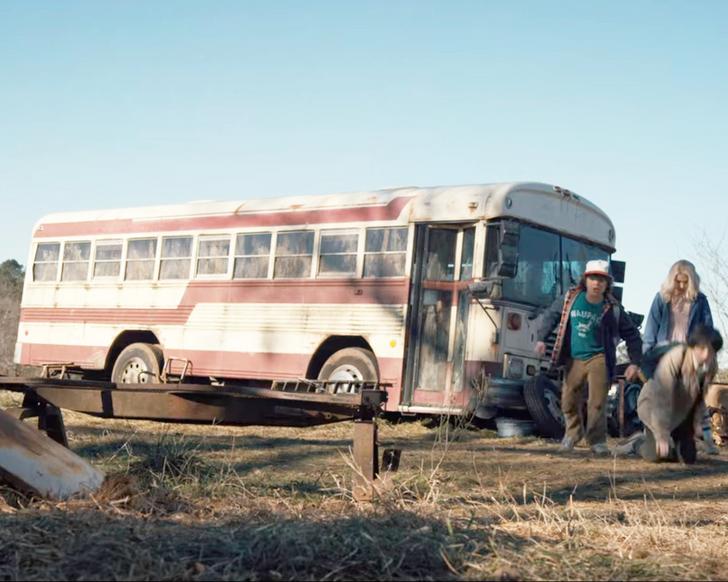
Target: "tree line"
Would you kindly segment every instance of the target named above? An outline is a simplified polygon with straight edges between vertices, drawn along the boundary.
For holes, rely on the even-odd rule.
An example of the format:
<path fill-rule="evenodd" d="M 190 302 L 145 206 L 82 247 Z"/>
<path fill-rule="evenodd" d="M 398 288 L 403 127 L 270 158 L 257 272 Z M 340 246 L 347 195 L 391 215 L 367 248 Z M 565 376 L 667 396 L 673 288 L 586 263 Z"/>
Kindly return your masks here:
<path fill-rule="evenodd" d="M 13 374 L 15 370 L 13 362 L 14 351 L 20 314 L 20 306 L 25 272 L 23 266 L 14 259 L 10 259 L 0 263 L 0 330 L 3 330 L 0 334 L 0 374 Z"/>

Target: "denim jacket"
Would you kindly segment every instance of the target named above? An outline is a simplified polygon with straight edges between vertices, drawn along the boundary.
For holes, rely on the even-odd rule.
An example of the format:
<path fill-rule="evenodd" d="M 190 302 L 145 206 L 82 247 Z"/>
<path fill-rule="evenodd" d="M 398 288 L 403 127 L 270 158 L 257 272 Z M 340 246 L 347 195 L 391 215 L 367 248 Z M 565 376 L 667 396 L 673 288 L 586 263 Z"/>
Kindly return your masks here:
<path fill-rule="evenodd" d="M 643 340 L 643 352 L 657 345 L 669 343 L 670 339 L 668 336 L 670 327 L 671 311 L 670 305 L 664 301 L 660 293 L 657 293 L 652 303 L 646 322 Z M 706 296 L 702 293 L 698 293 L 696 300 L 691 304 L 688 322 L 688 335 L 700 324 L 712 327 L 713 323 L 710 307 Z"/>

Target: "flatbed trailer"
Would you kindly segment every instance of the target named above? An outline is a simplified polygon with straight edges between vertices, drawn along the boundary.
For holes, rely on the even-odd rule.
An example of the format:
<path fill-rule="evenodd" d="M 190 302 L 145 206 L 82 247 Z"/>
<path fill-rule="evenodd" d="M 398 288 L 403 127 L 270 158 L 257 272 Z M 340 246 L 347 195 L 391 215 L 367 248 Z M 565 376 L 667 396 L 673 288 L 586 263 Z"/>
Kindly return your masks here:
<path fill-rule="evenodd" d="M 371 499 L 373 483 L 379 472 L 376 417 L 380 414 L 387 399 L 387 384 L 361 381 L 331 382 L 305 380 L 273 382 L 270 388 L 233 384 L 164 383 L 160 384 L 121 384 L 96 380 L 67 378 L 72 371 L 64 367 L 45 371 L 42 377 L 0 377 L 0 389 L 24 394 L 22 406 L 5 409 L 6 413 L 19 420 L 37 417 L 39 429 L 45 432 L 49 438 L 64 446 L 68 446 L 61 409 L 89 414 L 98 417 L 166 422 L 241 426 L 280 426 L 303 427 L 353 420 L 354 498 L 361 500 Z M 1 467 L 7 474 L 9 467 Z"/>

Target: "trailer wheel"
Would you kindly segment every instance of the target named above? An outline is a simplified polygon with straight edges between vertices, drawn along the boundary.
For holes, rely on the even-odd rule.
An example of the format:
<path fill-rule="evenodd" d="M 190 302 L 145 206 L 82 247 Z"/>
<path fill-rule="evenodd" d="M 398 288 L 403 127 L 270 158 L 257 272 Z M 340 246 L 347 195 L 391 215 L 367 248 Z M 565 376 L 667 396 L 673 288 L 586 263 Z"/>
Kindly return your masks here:
<path fill-rule="evenodd" d="M 319 373 L 318 379 L 330 382 L 342 382 L 334 388 L 337 393 L 350 393 L 356 391 L 356 386 L 347 382 L 358 381 L 378 382 L 378 373 L 375 356 L 371 351 L 361 348 L 346 348 L 336 352 L 326 360 Z"/>
<path fill-rule="evenodd" d="M 111 380 L 116 383 L 138 384 L 159 383 L 163 363 L 163 354 L 160 346 L 144 343 L 133 343 L 126 347 L 118 356 L 112 369 Z"/>

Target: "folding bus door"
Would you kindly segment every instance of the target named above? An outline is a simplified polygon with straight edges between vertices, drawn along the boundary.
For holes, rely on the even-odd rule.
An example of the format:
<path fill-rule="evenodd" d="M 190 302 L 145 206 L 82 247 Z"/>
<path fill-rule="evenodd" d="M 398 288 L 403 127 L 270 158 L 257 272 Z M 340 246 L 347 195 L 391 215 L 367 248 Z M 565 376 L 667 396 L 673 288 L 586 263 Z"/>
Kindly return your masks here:
<path fill-rule="evenodd" d="M 418 407 L 438 407 L 458 405 L 463 388 L 462 383 L 469 304 L 467 284 L 472 278 L 473 249 L 475 228 L 471 226 L 428 226 L 419 226 L 415 243 L 416 255 L 411 302 L 412 312 L 410 319 L 409 342 L 403 404 Z"/>

